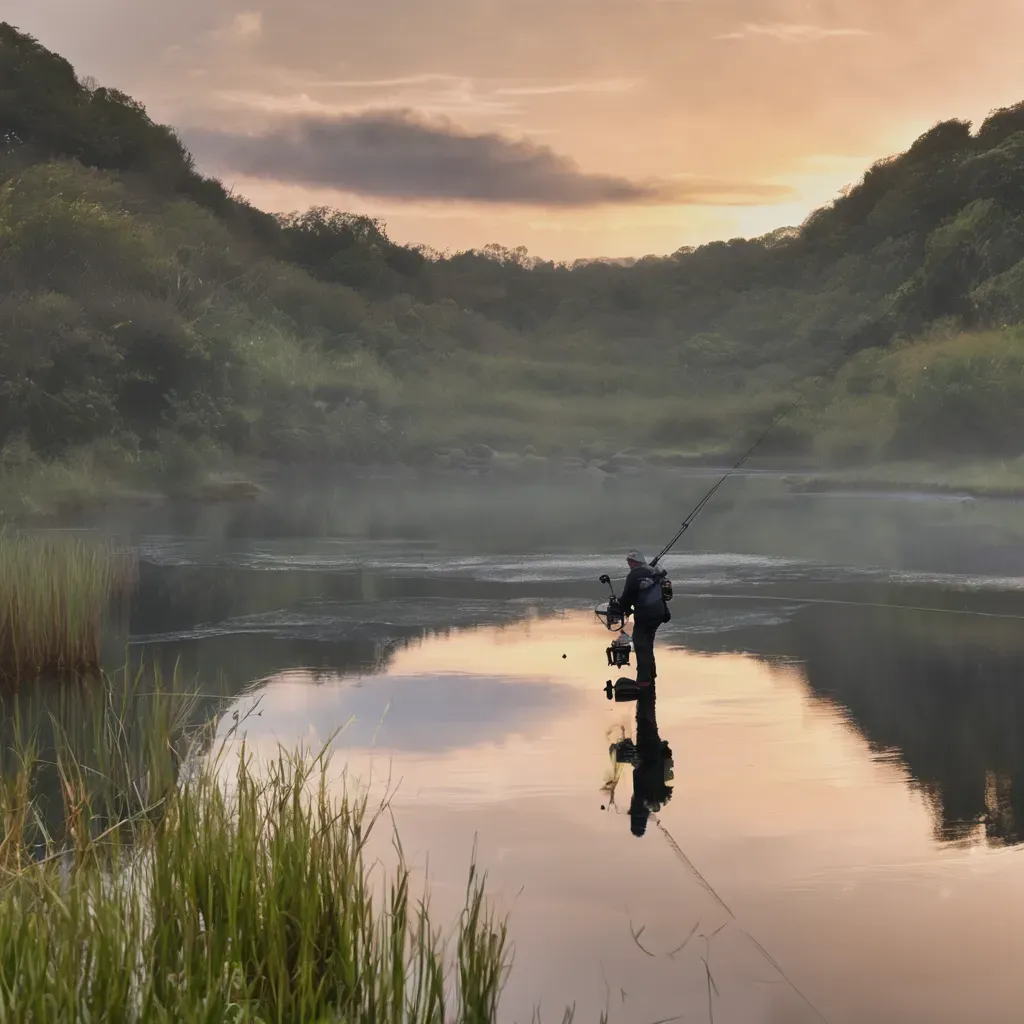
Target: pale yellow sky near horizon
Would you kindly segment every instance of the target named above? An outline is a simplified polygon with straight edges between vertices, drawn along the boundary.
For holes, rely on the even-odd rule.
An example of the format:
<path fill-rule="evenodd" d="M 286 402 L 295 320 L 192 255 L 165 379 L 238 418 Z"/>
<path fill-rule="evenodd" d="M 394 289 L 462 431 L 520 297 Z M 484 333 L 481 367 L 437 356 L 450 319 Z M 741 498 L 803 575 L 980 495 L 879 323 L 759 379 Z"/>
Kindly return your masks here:
<path fill-rule="evenodd" d="M 1015 0 L 616 0 L 380 0 L 372 5 L 314 0 L 180 0 L 168 6 L 131 0 L 0 0 L 0 16 L 71 60 L 78 71 L 142 99 L 155 119 L 178 125 L 203 168 L 268 210 L 291 210 L 320 202 L 384 218 L 394 239 L 454 250 L 497 242 L 549 258 L 640 256 L 798 223 L 876 160 L 902 149 L 937 120 L 958 116 L 979 122 L 989 110 L 1024 100 L 1024 67 L 1014 53 L 1024 25 L 1024 3 Z"/>

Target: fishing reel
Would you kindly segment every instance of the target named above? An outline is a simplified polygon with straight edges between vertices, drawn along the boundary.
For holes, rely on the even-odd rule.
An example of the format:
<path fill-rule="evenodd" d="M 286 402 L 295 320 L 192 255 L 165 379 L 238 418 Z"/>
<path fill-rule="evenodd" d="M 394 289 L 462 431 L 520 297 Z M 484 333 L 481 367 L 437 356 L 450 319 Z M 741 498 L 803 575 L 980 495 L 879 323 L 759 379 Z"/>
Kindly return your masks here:
<path fill-rule="evenodd" d="M 603 623 L 608 631 L 621 631 L 625 624 L 625 615 L 612 587 L 610 577 L 606 573 L 600 577 L 599 582 L 607 584 L 611 593 L 608 600 L 598 605 L 595 609 L 595 614 Z"/>
<path fill-rule="evenodd" d="M 621 631 L 625 624 L 625 616 L 617 599 L 613 597 L 609 601 L 600 603 L 595 609 L 595 614 L 602 622 L 609 631 Z"/>
<path fill-rule="evenodd" d="M 632 646 L 631 637 L 625 633 L 625 614 L 611 584 L 610 576 L 605 574 L 600 577 L 600 582 L 608 584 L 610 592 L 609 599 L 595 607 L 595 613 L 609 631 L 614 631 L 620 633 L 606 649 L 607 661 L 610 667 L 621 668 L 629 665 Z"/>

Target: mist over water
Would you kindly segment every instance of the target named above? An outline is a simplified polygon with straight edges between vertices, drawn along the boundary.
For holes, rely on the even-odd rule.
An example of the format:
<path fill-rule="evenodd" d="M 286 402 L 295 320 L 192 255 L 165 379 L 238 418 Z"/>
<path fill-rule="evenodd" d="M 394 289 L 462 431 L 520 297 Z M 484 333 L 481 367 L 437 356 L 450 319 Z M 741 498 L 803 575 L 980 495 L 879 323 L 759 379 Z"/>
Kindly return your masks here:
<path fill-rule="evenodd" d="M 294 565 L 320 565 L 330 556 L 339 568 L 355 559 L 345 542 L 373 540 L 390 559 L 415 546 L 443 550 L 446 568 L 454 557 L 558 555 L 616 557 L 635 545 L 652 557 L 716 480 L 719 470 L 652 470 L 596 479 L 583 472 L 551 471 L 534 479 L 398 468 L 369 475 L 356 472 L 291 480 L 260 501 L 241 505 L 173 504 L 163 509 L 97 515 L 96 524 L 145 534 L 159 561 L 171 561 L 179 538 L 192 538 L 179 552 L 180 559 L 221 558 L 224 551 L 243 550 L 252 558 L 264 557 L 263 547 L 272 540 Z M 742 472 L 728 479 L 676 549 L 679 553 L 748 555 L 910 571 L 1024 577 L 1024 532 L 1020 501 L 982 499 L 908 491 L 895 494 L 792 494 L 787 473 Z M 336 552 L 308 551 L 311 538 L 332 542 Z M 214 542 L 204 557 L 198 538 Z"/>

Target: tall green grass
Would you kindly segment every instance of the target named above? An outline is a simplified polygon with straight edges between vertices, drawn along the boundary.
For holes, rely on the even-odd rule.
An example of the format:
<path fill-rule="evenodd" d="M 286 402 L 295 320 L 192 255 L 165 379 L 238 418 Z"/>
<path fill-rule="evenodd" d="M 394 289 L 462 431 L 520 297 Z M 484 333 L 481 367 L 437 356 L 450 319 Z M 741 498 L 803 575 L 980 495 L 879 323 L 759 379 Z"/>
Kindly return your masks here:
<path fill-rule="evenodd" d="M 12 679 L 26 679 L 47 672 L 83 671 L 99 667 L 103 617 L 113 596 L 132 582 L 136 565 L 131 555 L 108 544 L 66 535 L 31 535 L 0 530 L 0 676 Z"/>
<path fill-rule="evenodd" d="M 38 680 L 30 687 L 7 687 L 0 695 L 0 872 L 16 870 L 35 859 L 77 851 L 96 852 L 104 843 L 133 839 L 137 829 L 148 829 L 162 808 L 164 799 L 177 783 L 179 771 L 202 736 L 193 724 L 198 710 L 197 695 L 183 686 L 177 670 L 166 683 L 158 666 L 145 672 L 127 667 L 114 675 L 102 674 L 88 686 L 67 686 L 59 678 Z"/>
<path fill-rule="evenodd" d="M 402 857 L 394 871 L 375 874 L 364 853 L 373 828 L 381 823 L 364 801 L 331 790 L 328 755 L 285 752 L 259 765 L 243 749 L 210 746 L 211 729 L 184 729 L 191 698 L 176 685 L 166 689 L 128 671 L 122 681 L 104 678 L 99 701 L 61 709 L 88 721 L 60 722 L 43 738 L 25 728 L 7 746 L 8 764 L 0 791 L 0 1021 L 340 1021 L 370 1024 L 480 1024 L 494 1020 L 509 964 L 505 925 L 488 910 L 482 878 L 472 870 L 457 931 L 446 940 L 432 924 L 426 898 L 416 899 Z M 40 827 L 48 794 L 41 779 L 56 774 L 62 829 Z M 93 737 L 96 749 L 84 763 L 76 762 Z"/>

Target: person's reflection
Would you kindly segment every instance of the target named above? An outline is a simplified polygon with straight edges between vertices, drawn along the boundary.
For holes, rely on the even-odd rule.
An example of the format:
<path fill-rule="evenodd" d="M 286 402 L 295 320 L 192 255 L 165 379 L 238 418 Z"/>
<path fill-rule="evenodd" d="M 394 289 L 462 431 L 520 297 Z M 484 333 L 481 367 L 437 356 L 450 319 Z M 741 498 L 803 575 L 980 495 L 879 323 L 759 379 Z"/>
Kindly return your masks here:
<path fill-rule="evenodd" d="M 631 832 L 639 838 L 645 834 L 650 813 L 657 811 L 671 799 L 673 791 L 670 783 L 673 778 L 673 755 L 669 744 L 659 736 L 656 716 L 656 683 L 639 690 L 636 705 L 636 741 L 626 738 L 613 745 L 614 757 L 618 764 L 631 764 L 633 768 L 633 792 L 629 809 Z"/>

